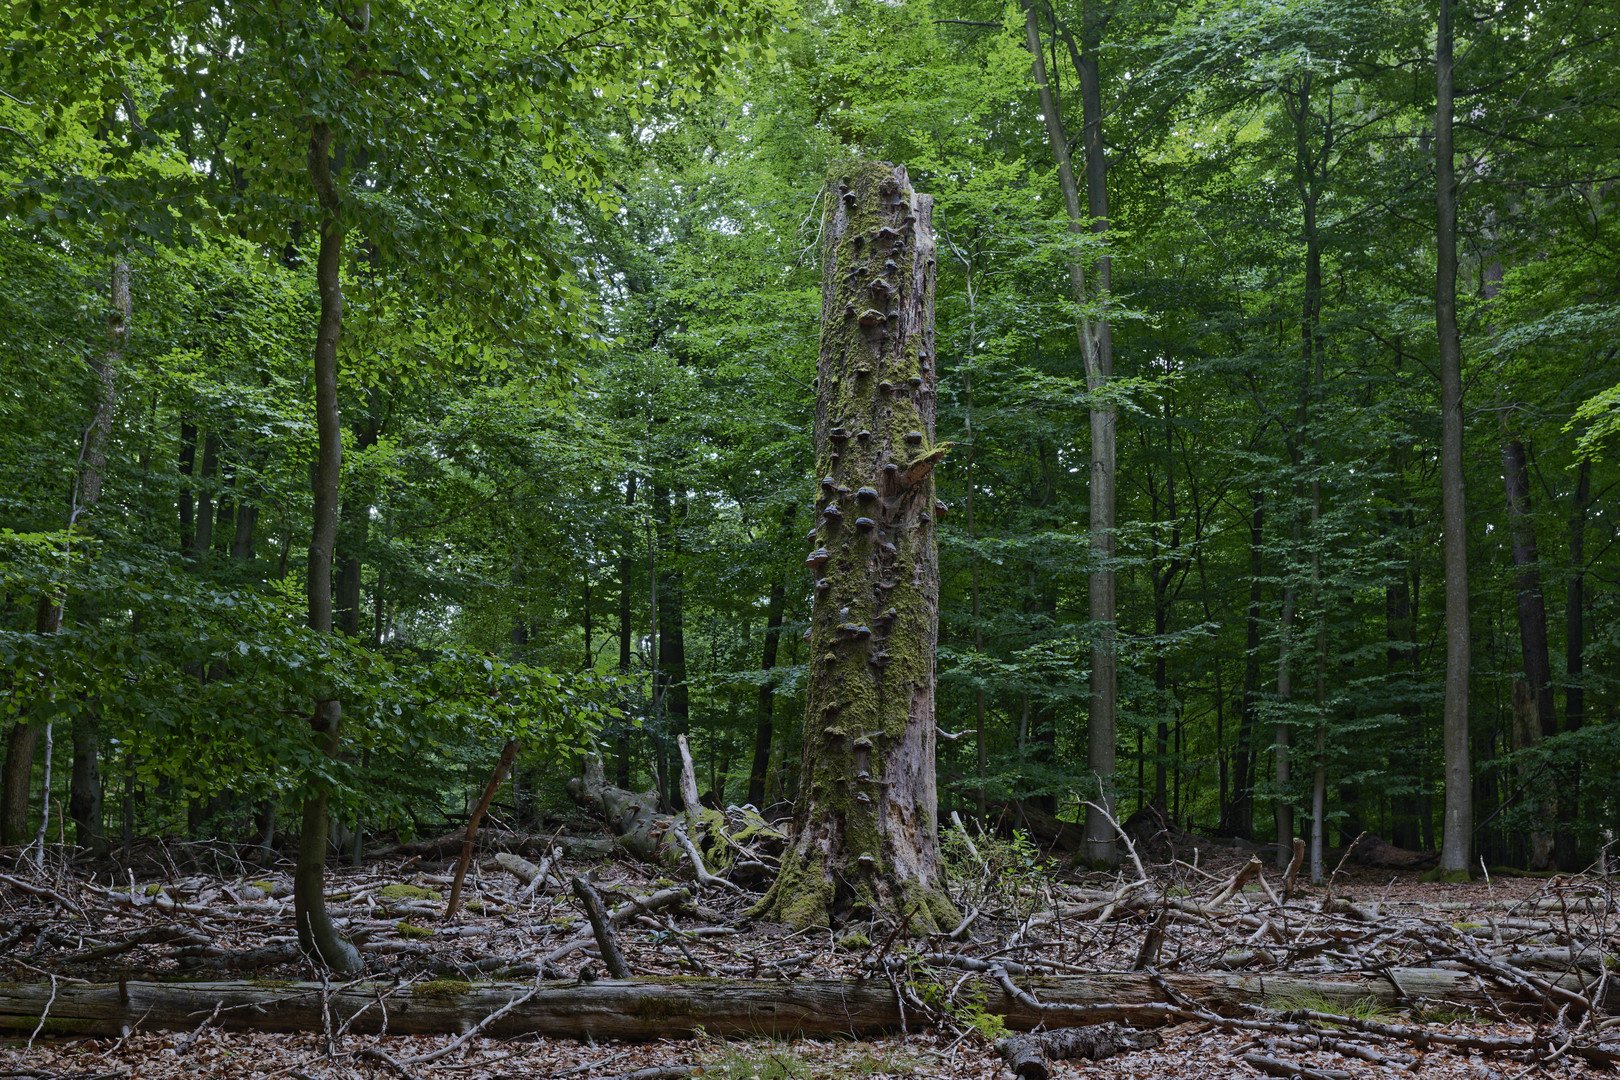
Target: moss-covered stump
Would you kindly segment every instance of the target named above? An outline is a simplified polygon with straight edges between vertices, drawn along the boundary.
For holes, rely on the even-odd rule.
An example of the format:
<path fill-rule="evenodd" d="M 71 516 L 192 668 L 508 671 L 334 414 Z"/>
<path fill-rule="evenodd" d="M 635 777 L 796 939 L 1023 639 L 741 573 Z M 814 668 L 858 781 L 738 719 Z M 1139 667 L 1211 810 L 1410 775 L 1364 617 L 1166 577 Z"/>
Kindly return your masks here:
<path fill-rule="evenodd" d="M 946 508 L 935 500 L 933 469 L 948 448 L 934 443 L 936 360 L 932 349 L 935 254 L 931 197 L 913 192 L 904 167 L 865 161 L 841 170 L 829 184 L 823 227 L 823 299 L 815 438 L 821 495 L 807 563 L 815 577 L 802 775 L 793 839 L 772 892 L 757 910 L 802 929 L 882 912 L 919 934 L 953 926 L 958 916 L 945 895 L 935 839 L 934 700 L 939 581 L 936 527 Z"/>

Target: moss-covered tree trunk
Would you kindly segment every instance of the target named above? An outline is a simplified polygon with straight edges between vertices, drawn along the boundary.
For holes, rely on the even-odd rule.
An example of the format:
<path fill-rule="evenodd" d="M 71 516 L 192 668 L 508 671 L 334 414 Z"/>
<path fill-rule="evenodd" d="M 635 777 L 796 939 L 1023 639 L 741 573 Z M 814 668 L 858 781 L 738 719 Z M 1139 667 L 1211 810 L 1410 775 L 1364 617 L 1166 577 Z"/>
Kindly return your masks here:
<path fill-rule="evenodd" d="M 823 234 L 824 283 L 815 440 L 821 487 L 808 564 L 816 579 L 801 782 L 792 844 L 783 857 L 781 874 L 761 909 L 799 928 L 879 913 L 896 916 L 909 912 L 911 932 L 931 931 L 957 918 L 944 892 L 937 852 L 934 705 L 938 596 L 936 525 L 945 508 L 935 500 L 932 470 L 946 448 L 934 446 L 935 360 L 933 353 L 934 243 L 931 196 L 914 194 L 903 166 L 861 162 L 828 186 Z"/>

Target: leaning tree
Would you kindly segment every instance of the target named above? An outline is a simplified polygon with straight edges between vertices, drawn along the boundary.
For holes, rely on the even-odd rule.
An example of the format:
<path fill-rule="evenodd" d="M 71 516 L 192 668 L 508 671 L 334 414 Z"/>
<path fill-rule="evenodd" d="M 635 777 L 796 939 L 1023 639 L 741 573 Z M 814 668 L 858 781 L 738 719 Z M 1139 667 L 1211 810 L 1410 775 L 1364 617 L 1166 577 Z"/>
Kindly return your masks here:
<path fill-rule="evenodd" d="M 946 507 L 936 501 L 932 471 L 947 449 L 934 443 L 936 361 L 933 352 L 934 251 L 931 196 L 913 192 L 904 166 L 862 161 L 828 184 L 823 233 L 823 300 L 814 433 L 821 489 L 807 563 L 815 578 L 802 772 L 794 835 L 775 885 L 758 909 L 800 928 L 882 913 L 906 918 L 915 933 L 952 926 L 957 915 L 944 892 L 937 851 L 934 700 L 939 578 L 935 531 Z"/>

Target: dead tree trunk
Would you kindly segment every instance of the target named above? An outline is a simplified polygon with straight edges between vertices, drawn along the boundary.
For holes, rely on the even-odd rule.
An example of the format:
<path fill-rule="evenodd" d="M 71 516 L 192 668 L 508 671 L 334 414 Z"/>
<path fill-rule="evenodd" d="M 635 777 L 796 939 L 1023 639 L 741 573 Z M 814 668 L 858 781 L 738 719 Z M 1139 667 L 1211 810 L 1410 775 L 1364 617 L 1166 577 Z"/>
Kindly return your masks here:
<path fill-rule="evenodd" d="M 823 477 L 808 565 L 816 576 L 802 769 L 793 844 L 784 855 L 781 875 L 759 909 L 800 928 L 881 912 L 900 917 L 907 911 L 913 932 L 953 927 L 958 917 L 945 895 L 937 852 L 934 693 L 939 584 L 935 524 L 945 507 L 935 501 L 932 470 L 948 448 L 934 445 L 935 385 L 933 334 L 934 243 L 931 196 L 914 193 L 904 167 L 867 161 L 828 189 L 823 248 L 824 284 L 815 432 L 818 471 Z"/>

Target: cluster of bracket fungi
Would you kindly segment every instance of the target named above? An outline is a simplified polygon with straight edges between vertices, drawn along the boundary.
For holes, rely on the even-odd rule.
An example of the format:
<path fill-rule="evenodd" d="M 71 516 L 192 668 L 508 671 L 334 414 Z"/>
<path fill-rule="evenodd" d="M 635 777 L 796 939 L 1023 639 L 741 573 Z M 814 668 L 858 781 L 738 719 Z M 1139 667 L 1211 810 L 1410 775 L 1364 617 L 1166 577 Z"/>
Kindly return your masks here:
<path fill-rule="evenodd" d="M 933 463 L 930 459 L 920 475 L 913 471 L 921 460 L 925 436 L 919 429 L 906 432 L 900 439 L 914 460 L 899 463 L 890 456 L 894 448 L 873 447 L 874 432 L 865 427 L 852 432 L 842 417 L 827 433 L 829 473 L 822 480 L 818 523 L 807 539 L 813 549 L 805 562 L 818 577 L 815 586 L 822 619 L 835 625 L 835 643 L 874 642 L 867 663 L 880 671 L 890 659 L 882 644 L 899 615 L 886 599 L 897 583 L 893 577 L 898 551 L 891 534 L 907 527 L 908 497 Z M 883 212 L 898 225 L 882 224 L 867 234 L 855 233 L 849 240 L 854 255 L 844 276 L 850 301 L 844 306 L 844 318 L 858 323 L 861 337 L 871 348 L 871 362 L 859 357 L 853 371 L 829 378 L 854 377 L 860 401 L 870 402 L 873 414 L 903 399 L 915 403 L 920 424 L 932 388 L 932 358 L 925 339 L 917 353 L 916 368 L 902 373 L 884 372 L 884 358 L 893 341 L 890 366 L 912 368 L 899 344 L 900 301 L 908 283 L 898 278 L 909 241 L 914 237 L 917 218 L 899 183 L 889 177 L 878 185 Z M 830 595 L 834 583 L 821 574 L 834 555 L 831 547 L 841 541 L 843 551 L 859 540 L 875 545 L 879 574 L 873 584 L 877 613 L 866 624 L 852 619 L 849 606 L 831 607 L 819 603 Z M 878 487 L 864 485 L 854 489 L 839 482 L 845 457 L 866 457 L 875 451 L 882 462 Z M 932 513 L 922 510 L 911 527 L 923 528 L 946 515 L 945 504 L 935 501 Z M 846 181 L 839 186 L 846 208 L 854 208 L 858 198 Z M 830 665 L 837 662 L 837 652 L 828 652 L 823 660 Z M 839 360 L 848 360 L 847 345 Z"/>

